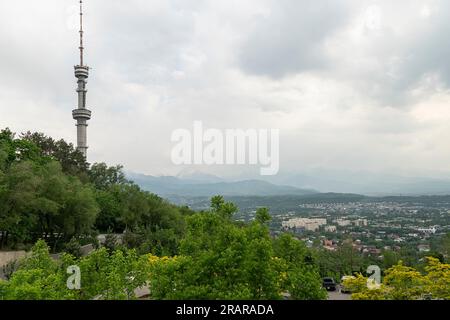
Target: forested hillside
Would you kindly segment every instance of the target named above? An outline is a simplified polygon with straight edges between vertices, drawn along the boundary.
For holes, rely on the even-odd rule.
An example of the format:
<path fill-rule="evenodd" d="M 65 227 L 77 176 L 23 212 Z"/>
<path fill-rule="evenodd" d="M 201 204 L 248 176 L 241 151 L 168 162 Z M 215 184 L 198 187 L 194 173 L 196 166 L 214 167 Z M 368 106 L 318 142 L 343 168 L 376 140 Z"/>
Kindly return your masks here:
<path fill-rule="evenodd" d="M 27 248 L 39 239 L 45 239 L 53 252 L 60 251 L 73 239 L 83 244 L 93 242 L 97 233 L 125 233 L 125 242 L 144 251 L 151 250 L 155 253 L 176 253 L 178 242 L 185 230 L 184 216 L 193 213 L 186 208 L 173 205 L 153 194 L 143 191 L 131 181 L 127 181 L 120 166 L 109 167 L 103 163 L 89 165 L 74 147 L 62 140 L 56 141 L 39 133 L 28 133 L 17 136 L 7 129 L 0 132 L 0 248 Z"/>

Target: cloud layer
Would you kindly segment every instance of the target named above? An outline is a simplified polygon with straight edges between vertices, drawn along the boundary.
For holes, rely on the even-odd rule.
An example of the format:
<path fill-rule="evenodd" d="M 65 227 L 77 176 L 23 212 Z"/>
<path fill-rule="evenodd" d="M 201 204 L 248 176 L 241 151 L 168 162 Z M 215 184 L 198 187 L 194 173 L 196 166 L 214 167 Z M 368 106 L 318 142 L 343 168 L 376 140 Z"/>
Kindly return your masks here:
<path fill-rule="evenodd" d="M 174 174 L 182 169 L 171 164 L 171 132 L 178 128 L 191 128 L 194 120 L 202 120 L 205 126 L 216 128 L 279 128 L 281 136 L 281 171 L 299 171 L 317 168 L 359 170 L 410 175 L 442 176 L 450 173 L 450 127 L 450 51 L 450 3 L 444 0 L 349 0 L 325 1 L 269 0 L 226 1 L 162 0 L 86 0 L 86 62 L 93 68 L 88 85 L 88 104 L 94 113 L 88 131 L 90 161 L 105 161 L 112 164 L 121 163 L 131 170 L 151 174 Z M 75 80 L 72 67 L 77 63 L 77 0 L 50 0 L 43 2 L 17 0 L 0 2 L 0 127 L 10 127 L 13 131 L 36 130 L 74 142 L 75 128 L 70 112 L 76 105 Z M 238 174 L 244 168 L 198 168 L 218 174 Z"/>

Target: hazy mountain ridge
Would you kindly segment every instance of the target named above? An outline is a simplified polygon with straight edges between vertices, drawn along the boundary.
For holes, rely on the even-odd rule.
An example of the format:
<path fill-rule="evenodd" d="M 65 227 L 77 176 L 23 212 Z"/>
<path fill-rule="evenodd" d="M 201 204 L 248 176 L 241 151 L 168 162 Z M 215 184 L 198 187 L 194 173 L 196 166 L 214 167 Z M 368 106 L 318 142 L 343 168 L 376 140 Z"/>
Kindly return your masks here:
<path fill-rule="evenodd" d="M 446 195 L 450 194 L 450 178 L 444 177 L 440 178 L 426 177 L 409 177 L 398 175 L 377 173 L 362 171 L 341 171 L 318 170 L 308 173 L 295 173 L 287 172 L 271 177 L 267 177 L 265 180 L 275 184 L 280 184 L 303 188 L 318 190 L 322 193 L 326 192 L 343 193 L 353 193 L 373 196 L 404 195 L 418 196 L 423 195 Z"/>
<path fill-rule="evenodd" d="M 224 196 L 263 196 L 286 195 L 307 195 L 319 193 L 318 191 L 282 185 L 276 185 L 266 181 L 258 180 L 227 181 L 217 182 L 205 182 L 205 180 L 201 180 L 169 176 L 164 176 L 158 177 L 130 173 L 126 175 L 143 189 L 157 194 L 164 197 L 176 196 L 183 197 L 208 197 L 220 194 Z"/>
<path fill-rule="evenodd" d="M 177 176 L 154 176 L 132 173 L 127 173 L 128 177 L 139 185 L 145 190 L 150 191 L 170 199 L 179 197 L 184 198 L 209 197 L 218 194 L 226 196 L 269 196 L 327 194 L 352 194 L 381 197 L 386 196 L 410 196 L 433 195 L 450 195 L 450 179 L 427 178 L 377 174 L 368 172 L 354 172 L 348 171 L 342 172 L 320 171 L 306 174 L 285 172 L 273 177 L 261 177 L 254 175 L 243 175 L 233 179 L 228 179 L 209 174 L 196 171 L 182 172 Z"/>

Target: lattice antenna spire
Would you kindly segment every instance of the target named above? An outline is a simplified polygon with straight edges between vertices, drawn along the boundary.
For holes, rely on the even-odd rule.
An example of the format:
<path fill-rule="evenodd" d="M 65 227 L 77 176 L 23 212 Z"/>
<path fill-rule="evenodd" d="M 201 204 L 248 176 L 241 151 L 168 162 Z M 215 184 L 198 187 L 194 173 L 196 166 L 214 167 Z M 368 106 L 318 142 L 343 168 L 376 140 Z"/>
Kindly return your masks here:
<path fill-rule="evenodd" d="M 84 1 L 80 0 L 80 32 L 79 30 L 80 36 L 80 48 L 79 46 L 80 52 L 80 66 L 83 66 L 84 60 L 83 62 L 84 57 L 83 52 L 84 54 L 83 36 L 84 33 L 83 28 L 83 2 Z"/>

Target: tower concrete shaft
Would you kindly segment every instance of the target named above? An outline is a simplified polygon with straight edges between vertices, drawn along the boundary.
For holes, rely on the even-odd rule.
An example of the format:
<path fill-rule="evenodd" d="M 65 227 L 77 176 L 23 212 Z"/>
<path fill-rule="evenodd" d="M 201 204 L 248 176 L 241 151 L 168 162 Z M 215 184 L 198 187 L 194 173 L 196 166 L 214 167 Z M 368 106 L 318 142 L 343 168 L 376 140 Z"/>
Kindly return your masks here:
<path fill-rule="evenodd" d="M 77 90 L 78 96 L 78 108 L 72 111 L 73 118 L 77 121 L 77 148 L 86 158 L 88 149 L 87 142 L 87 122 L 91 117 L 91 111 L 86 108 L 86 96 L 87 92 L 86 87 L 87 80 L 89 73 L 89 67 L 88 66 L 75 66 L 75 75 L 78 79 L 78 86 Z"/>
<path fill-rule="evenodd" d="M 87 80 L 89 76 L 89 67 L 84 65 L 83 56 L 84 49 L 83 40 L 83 21 L 82 0 L 80 0 L 80 48 L 80 64 L 74 67 L 75 69 L 75 77 L 79 80 L 77 81 L 78 85 L 77 89 L 78 97 L 78 108 L 72 111 L 73 118 L 77 121 L 77 149 L 87 158 L 87 148 L 88 150 L 87 141 L 87 121 L 91 119 L 91 111 L 87 109 L 86 104 L 86 96 L 87 92 L 86 88 Z"/>

